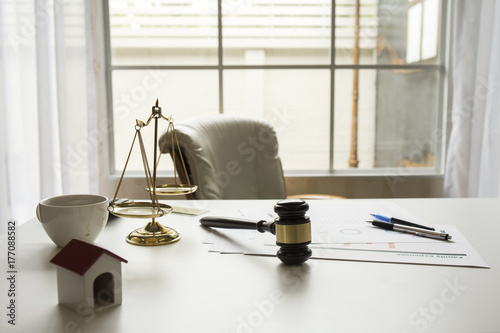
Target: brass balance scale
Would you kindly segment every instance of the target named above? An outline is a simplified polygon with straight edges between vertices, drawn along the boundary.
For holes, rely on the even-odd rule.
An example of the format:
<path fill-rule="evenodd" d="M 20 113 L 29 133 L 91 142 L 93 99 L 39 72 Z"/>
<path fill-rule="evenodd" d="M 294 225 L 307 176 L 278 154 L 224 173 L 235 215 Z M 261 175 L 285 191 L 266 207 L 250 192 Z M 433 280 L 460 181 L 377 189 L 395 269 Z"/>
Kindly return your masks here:
<path fill-rule="evenodd" d="M 157 169 L 160 159 L 157 148 L 158 136 L 158 123 L 160 119 L 168 121 L 167 133 L 163 142 L 162 149 L 166 143 L 169 137 L 171 141 L 171 147 L 181 151 L 174 126 L 172 116 L 164 117 L 156 99 L 156 103 L 152 108 L 152 113 L 146 123 L 136 118 L 135 134 L 113 199 L 108 208 L 109 212 L 118 217 L 153 219 L 145 226 L 132 231 L 125 240 L 132 245 L 155 246 L 169 244 L 180 240 L 180 236 L 178 232 L 171 228 L 163 226 L 154 219 L 162 217 L 172 212 L 173 208 L 166 204 L 159 202 L 158 195 L 164 195 L 169 196 L 174 195 L 189 194 L 197 191 L 197 186 L 190 183 L 188 178 L 187 184 L 179 184 L 175 164 L 175 154 L 173 154 L 174 164 L 174 184 L 169 184 L 157 185 L 156 181 Z M 138 140 L 141 153 L 147 186 L 146 190 L 151 200 L 143 201 L 121 201 L 117 199 L 118 192 L 120 187 L 136 140 Z M 141 132 L 142 129 L 150 124 L 154 119 L 154 163 L 152 173 L 149 165 Z M 181 154 L 180 155 L 181 163 L 185 173 L 187 175 L 185 164 Z"/>

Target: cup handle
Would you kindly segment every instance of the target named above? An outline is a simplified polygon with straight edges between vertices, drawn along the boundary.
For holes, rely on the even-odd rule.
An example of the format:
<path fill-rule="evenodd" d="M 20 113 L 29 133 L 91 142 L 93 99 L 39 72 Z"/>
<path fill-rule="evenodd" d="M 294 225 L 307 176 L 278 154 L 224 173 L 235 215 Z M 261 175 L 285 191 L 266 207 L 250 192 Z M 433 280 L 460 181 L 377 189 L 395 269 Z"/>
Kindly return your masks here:
<path fill-rule="evenodd" d="M 39 208 L 39 203 L 36 208 L 36 213 L 37 219 L 41 222 L 42 222 L 40 217 Z"/>

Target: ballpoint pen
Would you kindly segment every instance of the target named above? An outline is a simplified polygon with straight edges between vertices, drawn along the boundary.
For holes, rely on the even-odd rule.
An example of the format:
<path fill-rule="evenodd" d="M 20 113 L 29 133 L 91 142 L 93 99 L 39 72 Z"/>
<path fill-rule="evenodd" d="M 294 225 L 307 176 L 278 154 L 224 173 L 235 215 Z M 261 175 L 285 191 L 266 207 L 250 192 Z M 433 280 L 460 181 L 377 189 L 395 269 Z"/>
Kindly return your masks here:
<path fill-rule="evenodd" d="M 382 228 L 382 229 L 399 231 L 401 232 L 410 233 L 419 236 L 437 239 L 444 240 L 451 240 L 452 236 L 447 233 L 442 232 L 438 232 L 414 227 L 395 224 L 388 222 L 376 220 L 366 220 L 366 222 L 370 223 L 374 226 Z"/>
<path fill-rule="evenodd" d="M 381 221 L 397 224 L 424 229 L 429 230 L 435 231 L 435 229 L 434 228 L 418 224 L 404 220 L 389 216 L 381 214 L 371 213 L 370 215 L 374 218 Z"/>

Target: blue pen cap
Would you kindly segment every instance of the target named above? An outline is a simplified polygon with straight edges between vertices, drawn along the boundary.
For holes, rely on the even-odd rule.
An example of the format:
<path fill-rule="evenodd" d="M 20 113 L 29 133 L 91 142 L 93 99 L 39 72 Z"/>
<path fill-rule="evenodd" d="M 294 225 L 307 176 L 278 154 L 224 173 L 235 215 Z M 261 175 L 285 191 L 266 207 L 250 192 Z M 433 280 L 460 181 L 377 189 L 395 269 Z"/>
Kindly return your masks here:
<path fill-rule="evenodd" d="M 389 222 L 390 224 L 391 220 L 391 217 L 389 216 L 384 215 L 380 214 L 370 213 L 370 215 L 376 219 L 381 220 L 379 221 Z"/>

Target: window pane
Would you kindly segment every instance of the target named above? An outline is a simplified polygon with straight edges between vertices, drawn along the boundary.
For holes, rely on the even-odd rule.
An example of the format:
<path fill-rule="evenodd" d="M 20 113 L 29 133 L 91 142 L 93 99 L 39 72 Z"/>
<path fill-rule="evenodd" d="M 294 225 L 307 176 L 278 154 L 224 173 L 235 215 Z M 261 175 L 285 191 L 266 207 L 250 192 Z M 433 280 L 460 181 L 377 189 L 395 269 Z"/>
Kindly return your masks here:
<path fill-rule="evenodd" d="M 167 118 L 170 114 L 174 119 L 174 123 L 186 118 L 206 114 L 218 114 L 218 76 L 217 71 L 207 70 L 202 71 L 186 70 L 176 70 L 168 71 L 152 70 L 148 71 L 140 70 L 122 70 L 113 72 L 113 122 L 114 162 L 116 171 L 121 171 L 126 160 L 135 131 L 136 118 L 145 122 L 151 114 L 151 109 L 158 97 L 162 113 Z M 153 152 L 154 126 L 150 125 L 141 130 L 148 156 L 148 160 L 151 167 Z M 126 171 L 143 171 L 140 149 L 137 143 Z M 166 131 L 167 122 L 163 120 L 159 122 L 160 126 L 159 133 Z M 163 158 L 171 159 L 166 154 Z"/>
<path fill-rule="evenodd" d="M 407 46 L 406 61 L 409 63 L 419 61 L 421 57 L 422 21 L 422 3 L 418 3 L 408 9 L 408 17 L 407 40 Z"/>
<path fill-rule="evenodd" d="M 359 30 L 359 64 L 373 64 L 376 56 L 376 52 L 378 32 L 380 6 L 378 0 L 360 0 L 359 13 L 358 18 L 356 15 L 356 0 L 337 0 L 335 10 L 335 60 L 336 64 L 355 64 L 354 57 L 356 22 L 358 22 Z M 403 0 L 398 0 L 395 2 L 400 2 Z"/>
<path fill-rule="evenodd" d="M 439 19 L 439 2 L 436 0 L 424 0 L 424 9 L 422 21 L 426 23 L 423 25 L 422 38 L 422 60 L 433 58 L 437 56 L 439 25 L 438 27 Z"/>
<path fill-rule="evenodd" d="M 276 0 L 255 0 L 250 2 L 238 1 L 223 3 L 222 31 L 223 39 L 223 60 L 225 65 L 315 64 L 330 64 L 331 30 L 331 0 L 301 1 L 303 2 Z M 260 56 L 256 57 L 257 52 Z"/>
<path fill-rule="evenodd" d="M 420 62 L 425 59 L 427 64 L 435 64 L 439 62 L 437 58 L 439 41 L 439 0 L 413 1 L 402 0 L 360 0 L 359 17 L 359 64 L 390 64 L 397 65 Z M 336 39 L 335 60 L 336 64 L 355 64 L 354 56 L 356 17 L 355 0 L 336 0 L 336 26 L 335 33 Z"/>
<path fill-rule="evenodd" d="M 112 60 L 112 65 L 212 65 L 217 64 L 217 3 L 202 1 L 144 1 L 109 0 L 110 31 Z"/>
<path fill-rule="evenodd" d="M 351 138 L 353 113 L 353 81 L 355 70 L 338 70 L 335 72 L 334 131 L 334 169 L 345 169 L 349 167 L 349 162 L 352 142 Z M 357 139 L 358 169 L 370 169 L 374 167 L 375 143 L 374 145 L 375 133 L 376 85 L 376 70 L 358 70 L 358 104 L 357 113 L 358 123 Z"/>
<path fill-rule="evenodd" d="M 279 150 L 284 170 L 327 170 L 329 166 L 329 145 L 330 117 L 329 113 L 330 77 L 330 70 L 227 70 L 224 74 L 224 103 L 225 113 L 234 114 L 252 115 L 270 122 L 274 127 L 277 133 L 280 146 Z"/>
<path fill-rule="evenodd" d="M 359 85 L 357 145 L 359 163 L 358 168 L 362 169 L 392 167 L 434 168 L 434 158 L 440 144 L 441 144 L 437 120 L 441 113 L 438 108 L 438 97 L 439 71 L 430 70 L 359 70 Z M 348 162 L 350 157 L 351 145 L 353 102 L 353 97 L 352 93 L 354 70 L 338 70 L 335 77 L 336 84 L 335 93 L 335 125 L 334 168 L 343 169 L 349 168 Z"/>

